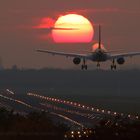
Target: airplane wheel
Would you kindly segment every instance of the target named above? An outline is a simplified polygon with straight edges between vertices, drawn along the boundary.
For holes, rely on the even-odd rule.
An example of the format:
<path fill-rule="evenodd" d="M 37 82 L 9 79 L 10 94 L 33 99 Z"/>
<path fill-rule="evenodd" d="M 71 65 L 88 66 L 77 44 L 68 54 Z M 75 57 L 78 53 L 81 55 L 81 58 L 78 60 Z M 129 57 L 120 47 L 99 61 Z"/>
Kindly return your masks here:
<path fill-rule="evenodd" d="M 84 69 L 87 70 L 87 65 L 82 65 L 81 68 L 83 71 Z"/>
<path fill-rule="evenodd" d="M 98 62 L 97 67 L 100 67 L 100 64 Z"/>
<path fill-rule="evenodd" d="M 115 69 L 115 71 L 117 67 L 116 66 L 116 65 L 111 65 L 111 70 Z"/>
<path fill-rule="evenodd" d="M 113 65 L 111 65 L 111 70 L 113 70 Z"/>

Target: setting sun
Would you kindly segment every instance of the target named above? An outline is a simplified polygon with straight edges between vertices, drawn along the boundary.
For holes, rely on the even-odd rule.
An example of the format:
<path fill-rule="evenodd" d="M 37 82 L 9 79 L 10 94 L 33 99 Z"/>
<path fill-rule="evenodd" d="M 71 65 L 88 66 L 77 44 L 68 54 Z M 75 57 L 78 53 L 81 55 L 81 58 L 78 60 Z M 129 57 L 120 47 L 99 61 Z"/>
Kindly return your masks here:
<path fill-rule="evenodd" d="M 99 48 L 99 43 L 95 43 L 92 47 L 92 51 L 94 51 Z M 101 47 L 105 52 L 106 50 L 103 44 L 101 44 Z"/>
<path fill-rule="evenodd" d="M 55 42 L 58 43 L 63 43 L 67 42 L 71 43 L 88 42 L 92 41 L 92 39 L 94 34 L 94 30 L 92 25 L 89 20 L 84 17 L 80 15 L 74 14 L 70 14 L 66 15 L 59 17 L 55 23 L 54 28 L 52 31 L 52 36 Z"/>

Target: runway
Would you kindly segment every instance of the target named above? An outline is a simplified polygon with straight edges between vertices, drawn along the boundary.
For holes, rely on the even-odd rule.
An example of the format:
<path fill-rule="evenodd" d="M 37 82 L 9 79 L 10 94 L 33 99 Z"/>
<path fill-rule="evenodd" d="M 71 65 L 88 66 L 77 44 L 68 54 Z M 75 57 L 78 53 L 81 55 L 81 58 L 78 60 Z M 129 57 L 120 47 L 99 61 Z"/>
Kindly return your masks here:
<path fill-rule="evenodd" d="M 108 119 L 109 123 L 117 116 L 134 120 L 140 120 L 139 116 L 137 115 L 126 114 L 108 110 L 101 109 L 94 106 L 85 105 L 85 104 L 78 102 L 72 102 L 74 101 L 60 99 L 47 96 L 42 96 L 41 94 L 37 93 L 27 93 L 23 95 L 25 96 L 19 96 L 19 93 L 15 93 L 8 89 L 6 89 L 0 92 L 0 107 L 4 107 L 8 110 L 12 110 L 15 112 L 13 113 L 18 113 L 22 115 L 26 115 L 30 112 L 37 111 L 43 111 L 47 112 L 50 117 L 57 123 L 59 122 L 64 123 L 74 128 L 86 128 L 93 127 L 98 124 L 101 120 L 106 119 Z"/>

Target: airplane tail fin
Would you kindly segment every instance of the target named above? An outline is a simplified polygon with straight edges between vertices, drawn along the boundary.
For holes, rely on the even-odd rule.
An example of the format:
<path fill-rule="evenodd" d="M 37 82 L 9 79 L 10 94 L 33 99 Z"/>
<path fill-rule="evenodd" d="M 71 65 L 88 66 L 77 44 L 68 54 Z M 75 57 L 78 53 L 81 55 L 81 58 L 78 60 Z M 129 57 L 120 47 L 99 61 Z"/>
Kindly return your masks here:
<path fill-rule="evenodd" d="M 99 23 L 99 49 L 101 49 L 101 25 Z"/>

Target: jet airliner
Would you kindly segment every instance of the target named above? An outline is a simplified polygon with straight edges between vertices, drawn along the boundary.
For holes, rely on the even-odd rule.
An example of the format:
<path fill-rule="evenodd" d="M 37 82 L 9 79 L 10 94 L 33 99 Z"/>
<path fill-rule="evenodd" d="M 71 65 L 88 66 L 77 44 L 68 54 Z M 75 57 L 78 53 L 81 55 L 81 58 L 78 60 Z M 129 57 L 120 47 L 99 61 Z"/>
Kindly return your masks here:
<path fill-rule="evenodd" d="M 88 68 L 86 63 L 88 59 L 89 60 L 93 62 L 96 62 L 97 63 L 97 67 L 100 67 L 100 63 L 103 62 L 108 61 L 108 60 L 112 61 L 112 63 L 110 67 L 111 67 L 111 70 L 116 69 L 116 62 L 120 65 L 124 64 L 125 63 L 125 59 L 126 57 L 130 57 L 140 55 L 140 52 L 136 52 L 122 53 L 115 54 L 113 53 L 114 54 L 110 53 L 113 51 L 107 51 L 103 46 L 101 43 L 101 27 L 99 24 L 99 40 L 97 48 L 91 52 L 87 54 L 70 53 L 60 52 L 56 51 L 44 50 L 37 50 L 38 52 L 47 53 L 49 54 L 62 56 L 69 57 L 73 58 L 73 63 L 76 65 L 80 65 L 78 64 L 82 63 L 81 68 L 83 70 L 87 70 L 87 68 Z"/>

